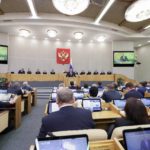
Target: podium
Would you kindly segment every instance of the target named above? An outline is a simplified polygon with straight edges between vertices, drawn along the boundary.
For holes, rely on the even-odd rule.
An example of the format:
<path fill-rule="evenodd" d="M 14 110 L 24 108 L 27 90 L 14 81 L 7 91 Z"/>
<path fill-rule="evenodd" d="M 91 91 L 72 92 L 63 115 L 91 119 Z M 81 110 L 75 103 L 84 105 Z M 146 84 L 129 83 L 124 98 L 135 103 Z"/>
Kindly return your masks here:
<path fill-rule="evenodd" d="M 75 85 L 80 86 L 79 78 L 77 77 L 65 77 L 65 86 L 68 86 L 66 87 L 70 86 L 70 82 L 73 81 Z"/>

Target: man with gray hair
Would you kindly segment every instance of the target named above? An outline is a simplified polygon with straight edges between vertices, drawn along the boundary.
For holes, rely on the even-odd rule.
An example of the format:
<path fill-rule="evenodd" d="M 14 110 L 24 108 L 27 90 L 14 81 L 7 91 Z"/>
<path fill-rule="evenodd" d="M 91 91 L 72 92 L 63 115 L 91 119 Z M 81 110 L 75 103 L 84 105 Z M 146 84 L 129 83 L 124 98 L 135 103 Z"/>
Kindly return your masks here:
<path fill-rule="evenodd" d="M 82 108 L 77 108 L 73 107 L 74 101 L 75 103 L 75 97 L 74 99 L 73 93 L 70 89 L 66 88 L 59 88 L 57 92 L 57 97 L 56 102 L 58 105 L 60 110 L 55 112 L 53 112 L 46 116 L 42 119 L 42 123 L 39 135 L 39 137 L 44 137 L 50 132 L 58 131 L 73 130 L 77 130 L 94 128 L 94 123 L 92 119 L 92 115 L 90 111 Z"/>

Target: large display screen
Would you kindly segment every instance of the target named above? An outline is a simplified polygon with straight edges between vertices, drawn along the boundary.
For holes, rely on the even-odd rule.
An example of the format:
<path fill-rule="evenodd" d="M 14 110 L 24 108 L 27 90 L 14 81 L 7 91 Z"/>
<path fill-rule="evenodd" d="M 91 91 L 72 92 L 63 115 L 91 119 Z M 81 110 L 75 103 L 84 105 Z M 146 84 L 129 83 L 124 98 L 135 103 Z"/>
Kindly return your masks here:
<path fill-rule="evenodd" d="M 114 67 L 126 67 L 130 66 L 133 67 L 135 63 L 135 53 L 132 51 L 114 51 L 113 56 L 113 63 Z"/>
<path fill-rule="evenodd" d="M 8 62 L 8 46 L 2 45 L 0 45 L 0 64 L 7 64 Z"/>

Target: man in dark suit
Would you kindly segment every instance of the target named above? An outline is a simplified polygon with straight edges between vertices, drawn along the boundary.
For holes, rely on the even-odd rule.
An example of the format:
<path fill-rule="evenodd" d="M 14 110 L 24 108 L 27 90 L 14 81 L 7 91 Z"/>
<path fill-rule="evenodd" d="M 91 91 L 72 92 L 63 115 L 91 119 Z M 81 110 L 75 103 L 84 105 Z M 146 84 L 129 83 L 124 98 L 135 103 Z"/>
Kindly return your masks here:
<path fill-rule="evenodd" d="M 18 71 L 18 74 L 25 74 L 25 71 L 23 67 L 22 69 Z"/>
<path fill-rule="evenodd" d="M 80 75 L 85 75 L 85 71 L 83 69 L 80 73 Z"/>
<path fill-rule="evenodd" d="M 55 72 L 53 68 L 50 73 L 51 74 L 55 74 Z"/>
<path fill-rule="evenodd" d="M 89 71 L 88 70 L 87 75 L 91 75 L 91 71 Z"/>
<path fill-rule="evenodd" d="M 135 87 L 134 87 L 133 83 L 129 82 L 126 84 L 126 90 L 128 91 L 124 96 L 125 99 L 127 99 L 131 97 L 137 98 L 141 99 L 139 98 L 143 98 L 142 94 L 140 92 L 136 91 Z"/>
<path fill-rule="evenodd" d="M 77 130 L 94 128 L 94 123 L 92 119 L 92 115 L 90 111 L 85 109 L 73 107 L 73 102 L 74 104 L 75 100 L 73 96 L 73 92 L 70 89 L 66 88 L 62 88 L 57 91 L 57 99 L 56 101 L 58 105 L 60 110 L 55 112 L 50 113 L 49 115 L 44 117 L 42 120 L 42 125 L 40 130 L 39 137 L 44 137 L 46 136 L 48 132 L 60 131 L 71 130 Z"/>
<path fill-rule="evenodd" d="M 121 99 L 122 95 L 117 91 L 115 89 L 114 84 L 108 84 L 107 86 L 108 90 L 103 93 L 102 97 L 103 101 L 104 99 L 106 103 L 107 101 L 107 103 L 112 101 L 113 100 L 117 99 Z"/>
<path fill-rule="evenodd" d="M 94 75 L 98 75 L 99 74 L 97 70 L 96 69 L 93 73 Z"/>
<path fill-rule="evenodd" d="M 38 68 L 37 71 L 36 70 L 35 74 L 41 74 L 40 70 Z"/>
<path fill-rule="evenodd" d="M 75 72 L 71 69 L 70 68 L 68 73 L 67 71 L 66 77 L 76 77 L 76 76 Z"/>
<path fill-rule="evenodd" d="M 140 83 L 141 86 L 139 87 L 137 91 L 140 92 L 143 96 L 144 98 L 145 93 L 147 90 L 146 85 L 147 87 L 147 82 L 145 81 L 141 82 Z"/>

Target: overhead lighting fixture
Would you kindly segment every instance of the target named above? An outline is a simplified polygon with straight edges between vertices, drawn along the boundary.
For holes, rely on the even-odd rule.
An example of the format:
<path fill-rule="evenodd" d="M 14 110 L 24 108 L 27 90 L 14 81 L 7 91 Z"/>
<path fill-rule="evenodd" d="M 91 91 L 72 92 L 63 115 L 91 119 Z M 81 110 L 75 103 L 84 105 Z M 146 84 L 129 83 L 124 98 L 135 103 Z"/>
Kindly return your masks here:
<path fill-rule="evenodd" d="M 47 33 L 50 38 L 52 38 L 56 37 L 57 33 L 57 31 L 55 30 L 48 30 Z"/>
<path fill-rule="evenodd" d="M 97 39 L 98 42 L 104 42 L 106 38 L 105 36 L 99 36 Z"/>
<path fill-rule="evenodd" d="M 27 2 L 31 12 L 33 18 L 38 18 L 38 16 L 33 2 L 35 0 L 27 0 Z"/>
<path fill-rule="evenodd" d="M 60 12 L 67 15 L 74 15 L 78 14 L 82 12 L 86 9 L 87 9 L 90 3 L 90 0 L 52 0 L 54 7 Z"/>
<path fill-rule="evenodd" d="M 94 23 L 97 24 L 100 22 L 100 21 L 104 16 L 112 5 L 115 1 L 116 0 L 109 0 L 109 1 L 104 8 L 97 18 L 96 18 Z"/>
<path fill-rule="evenodd" d="M 150 39 L 149 41 L 146 42 L 150 43 Z"/>
<path fill-rule="evenodd" d="M 136 1 L 131 5 L 128 7 L 125 13 L 125 17 L 127 21 L 132 22 L 137 22 L 145 20 L 150 18 L 150 0 L 140 0 Z"/>
<path fill-rule="evenodd" d="M 142 45 L 143 44 L 138 44 L 138 47 L 141 47 Z"/>
<path fill-rule="evenodd" d="M 147 26 L 143 28 L 145 29 L 145 30 L 149 28 L 150 28 L 150 25 Z"/>
<path fill-rule="evenodd" d="M 75 32 L 74 34 L 74 38 L 78 40 L 81 40 L 83 37 L 83 33 L 81 32 Z"/>
<path fill-rule="evenodd" d="M 30 31 L 29 31 L 25 29 L 20 29 L 19 31 L 19 35 L 25 37 L 27 37 L 31 34 Z"/>

